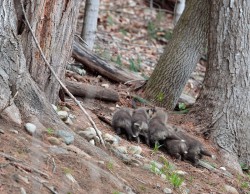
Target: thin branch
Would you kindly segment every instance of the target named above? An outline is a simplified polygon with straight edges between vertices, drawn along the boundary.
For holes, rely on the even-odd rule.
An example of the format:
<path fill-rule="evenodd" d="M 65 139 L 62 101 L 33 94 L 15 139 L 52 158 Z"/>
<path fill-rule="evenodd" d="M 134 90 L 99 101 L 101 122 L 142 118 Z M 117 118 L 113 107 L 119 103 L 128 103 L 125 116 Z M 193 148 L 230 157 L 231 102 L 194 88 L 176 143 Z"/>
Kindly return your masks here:
<path fill-rule="evenodd" d="M 92 125 L 96 132 L 103 146 L 105 147 L 105 144 L 97 127 L 95 123 L 86 111 L 82 106 L 78 100 L 73 96 L 62 82 L 56 74 L 55 72 L 50 65 L 45 56 L 34 34 L 31 27 L 26 15 L 23 4 L 23 0 L 21 0 L 22 12 L 23 10 L 24 17 L 30 31 L 32 35 L 38 49 L 42 57 L 45 62 L 45 63 L 50 70 L 53 75 L 54 75 L 56 79 L 64 90 L 75 102 L 80 108 L 88 119 Z"/>

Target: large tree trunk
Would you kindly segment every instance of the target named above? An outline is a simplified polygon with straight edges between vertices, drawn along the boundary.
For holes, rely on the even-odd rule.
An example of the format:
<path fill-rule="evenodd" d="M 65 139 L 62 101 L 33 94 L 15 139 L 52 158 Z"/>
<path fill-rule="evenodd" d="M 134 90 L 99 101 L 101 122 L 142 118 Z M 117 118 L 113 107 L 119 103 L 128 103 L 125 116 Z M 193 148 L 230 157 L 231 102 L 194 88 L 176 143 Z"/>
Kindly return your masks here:
<path fill-rule="evenodd" d="M 176 104 L 187 81 L 195 67 L 203 52 L 204 53 L 206 44 L 208 27 L 210 6 L 208 0 L 201 1 L 199 0 L 190 0 L 186 2 L 186 7 L 181 17 L 174 30 L 172 38 L 167 45 L 164 52 L 154 70 L 147 84 L 146 89 L 146 97 L 158 105 L 166 107 L 168 109 L 172 109 Z"/>
<path fill-rule="evenodd" d="M 58 94 L 59 85 L 46 66 L 42 59 L 29 30 L 24 25 L 22 10 L 20 6 L 20 1 L 8 0 L 10 1 L 0 1 L 0 56 L 1 60 L 0 65 L 0 116 L 6 120 L 10 119 L 14 122 L 19 125 L 24 121 L 31 120 L 40 122 L 44 125 L 57 127 L 63 124 L 52 110 L 50 102 L 56 102 Z M 43 1 L 45 0 L 34 1 L 26 0 L 24 2 L 25 8 L 29 21 L 38 40 L 48 60 L 57 73 L 60 78 L 64 78 L 64 69 L 67 59 L 70 57 L 74 31 L 77 17 L 79 1 L 74 0 L 56 1 Z M 13 103 L 11 102 L 15 94 L 17 94 Z"/>
<path fill-rule="evenodd" d="M 71 55 L 72 43 L 74 36 L 77 14 L 79 10 L 79 1 L 57 0 L 53 1 L 41 0 L 36 1 L 26 0 L 25 3 L 25 10 L 28 16 L 28 19 L 32 27 L 34 33 L 47 59 L 56 73 L 60 78 L 64 78 L 64 74 L 65 66 Z M 18 33 L 21 37 L 23 50 L 27 63 L 27 67 L 32 77 L 41 90 L 45 92 L 47 98 L 51 103 L 55 103 L 58 99 L 58 92 L 60 87 L 54 76 L 51 76 L 50 71 L 43 60 L 37 48 L 30 32 L 28 28 L 18 28 Z M 20 5 L 20 0 L 15 0 L 19 20 L 17 26 L 23 26 L 22 11 Z"/>
<path fill-rule="evenodd" d="M 225 160 L 231 167 L 240 169 L 238 161 L 243 164 L 250 165 L 250 100 L 250 51 L 249 44 L 250 38 L 249 19 L 250 1 L 235 1 L 235 3 L 231 3 L 227 0 L 220 0 L 222 1 L 213 0 L 211 11 L 211 18 L 209 42 L 209 52 L 208 65 L 203 88 L 197 102 L 199 107 L 195 110 L 197 117 L 201 123 L 207 122 L 208 132 L 212 132 L 212 136 L 215 142 L 221 149 Z"/>

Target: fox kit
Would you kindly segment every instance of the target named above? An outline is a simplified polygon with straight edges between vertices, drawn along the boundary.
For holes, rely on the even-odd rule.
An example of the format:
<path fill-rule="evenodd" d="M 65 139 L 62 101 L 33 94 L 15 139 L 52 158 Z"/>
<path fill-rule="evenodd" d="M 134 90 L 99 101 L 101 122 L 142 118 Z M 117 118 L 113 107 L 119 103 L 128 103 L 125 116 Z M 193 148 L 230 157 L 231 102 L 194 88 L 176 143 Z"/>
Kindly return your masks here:
<path fill-rule="evenodd" d="M 188 149 L 186 144 L 184 140 L 165 140 L 164 145 L 166 149 L 168 154 L 171 156 L 176 158 L 177 159 L 184 160 L 185 156 L 188 152 Z"/>
<path fill-rule="evenodd" d="M 176 134 L 180 137 L 185 140 L 185 144 L 186 144 L 188 150 L 186 151 L 189 153 L 185 154 L 184 158 L 189 161 L 195 166 L 197 166 L 199 162 L 199 159 L 201 159 L 203 155 L 208 156 L 214 158 L 214 156 L 203 147 L 202 143 L 186 134 L 184 131 L 177 129 L 176 130 Z"/>
<path fill-rule="evenodd" d="M 122 108 L 124 109 L 120 109 L 115 112 L 112 119 L 112 126 L 114 130 L 115 130 L 118 135 L 123 134 L 125 134 L 128 140 L 132 141 L 132 137 L 137 137 L 133 134 L 132 129 L 132 122 L 131 124 L 132 118 L 132 112 L 131 110 L 127 108 Z"/>
<path fill-rule="evenodd" d="M 150 143 L 155 144 L 156 142 L 161 143 L 165 143 L 163 142 L 167 139 L 171 139 L 180 140 L 182 139 L 176 135 L 170 125 L 166 124 L 167 120 L 167 113 L 162 110 L 157 110 L 155 114 L 149 122 L 149 135 Z"/>

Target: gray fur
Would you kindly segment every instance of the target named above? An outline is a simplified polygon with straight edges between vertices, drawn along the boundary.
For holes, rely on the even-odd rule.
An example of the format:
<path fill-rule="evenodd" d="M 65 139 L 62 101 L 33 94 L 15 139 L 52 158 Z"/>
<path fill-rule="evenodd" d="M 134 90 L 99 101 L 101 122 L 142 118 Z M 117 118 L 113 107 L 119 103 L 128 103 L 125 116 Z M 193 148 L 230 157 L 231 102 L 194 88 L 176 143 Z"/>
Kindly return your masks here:
<path fill-rule="evenodd" d="M 166 149 L 168 154 L 171 156 L 181 160 L 184 160 L 185 157 L 188 152 L 188 148 L 185 142 L 186 141 L 180 140 L 165 140 L 164 145 Z"/>
<path fill-rule="evenodd" d="M 170 125 L 166 124 L 167 120 L 167 113 L 161 110 L 157 110 L 155 114 L 152 118 L 149 123 L 149 138 L 151 143 L 154 144 L 157 142 L 161 143 L 162 142 L 167 139 L 170 139 L 181 140 L 181 138 L 177 136 L 174 132 L 174 131 Z"/>
<path fill-rule="evenodd" d="M 183 131 L 179 129 L 176 129 L 176 134 L 183 139 L 184 139 L 188 149 L 188 153 L 186 154 L 184 158 L 189 161 L 194 165 L 197 166 L 199 162 L 199 159 L 201 159 L 203 155 L 210 156 L 208 157 L 213 157 L 211 153 L 207 151 L 199 141 L 193 138 L 188 135 Z"/>
<path fill-rule="evenodd" d="M 134 111 L 132 117 L 132 131 L 136 138 L 138 143 L 140 142 L 140 136 L 143 136 L 147 142 L 148 136 L 148 124 L 149 116 L 146 109 L 144 108 L 139 108 L 135 110 Z"/>
<path fill-rule="evenodd" d="M 132 117 L 132 112 L 131 110 L 127 108 L 122 108 L 124 109 L 120 109 L 115 112 L 112 119 L 112 126 L 114 130 L 115 130 L 118 135 L 123 134 L 125 134 L 128 140 L 132 140 L 132 137 L 135 136 L 132 131 L 132 123 L 131 125 Z"/>

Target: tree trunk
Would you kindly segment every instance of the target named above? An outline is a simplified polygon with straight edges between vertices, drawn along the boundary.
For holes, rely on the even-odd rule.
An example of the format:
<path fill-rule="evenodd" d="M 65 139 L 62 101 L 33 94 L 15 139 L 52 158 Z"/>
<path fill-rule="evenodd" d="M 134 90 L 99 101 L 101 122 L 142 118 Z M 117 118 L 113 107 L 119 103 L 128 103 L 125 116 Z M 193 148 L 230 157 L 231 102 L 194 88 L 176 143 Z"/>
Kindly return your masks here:
<path fill-rule="evenodd" d="M 93 48 L 96 35 L 97 22 L 98 16 L 99 4 L 99 0 L 86 0 L 84 14 L 84 19 L 82 31 L 81 36 L 88 46 L 88 47 L 91 51 Z"/>
<path fill-rule="evenodd" d="M 58 0 L 51 1 L 41 0 L 36 1 L 26 0 L 25 3 L 26 7 L 25 8 L 29 21 L 41 47 L 47 59 L 56 73 L 60 78 L 64 79 L 65 67 L 71 55 L 72 46 L 77 18 L 77 14 L 79 10 L 79 1 L 65 0 L 62 1 Z M 44 91 L 48 100 L 52 103 L 56 103 L 58 99 L 58 94 L 60 87 L 54 76 L 52 76 L 41 56 L 30 33 L 28 28 L 24 28 L 23 31 L 19 30 L 18 33 L 21 35 L 23 51 L 27 62 L 27 67 L 32 77 L 42 91 Z M 18 13 L 22 18 L 22 10 L 18 8 Z M 20 5 L 20 0 L 17 1 L 16 6 Z M 21 19 L 19 23 L 24 22 Z"/>
<path fill-rule="evenodd" d="M 185 4 L 186 0 L 176 0 L 176 2 L 174 12 L 174 16 L 173 21 L 174 25 L 176 25 L 183 12 L 185 8 Z"/>
<path fill-rule="evenodd" d="M 197 102 L 198 106 L 195 111 L 197 117 L 201 123 L 207 123 L 214 141 L 221 149 L 225 160 L 231 167 L 236 168 L 241 171 L 238 161 L 243 164 L 250 165 L 250 97 L 250 51 L 249 44 L 250 38 L 249 19 L 250 1 L 236 1 L 233 3 L 227 0 L 218 1 L 213 0 L 211 11 L 209 45 L 209 51 L 208 66 L 204 82 L 204 86 L 200 96 Z"/>
<path fill-rule="evenodd" d="M 7 121 L 12 117 L 12 121 L 19 125 L 23 122 L 32 120 L 46 126 L 50 126 L 56 129 L 63 125 L 51 107 L 51 102 L 55 103 L 58 96 L 59 84 L 51 74 L 41 57 L 29 30 L 24 25 L 22 9 L 20 5 L 20 1 L 12 0 L 7 1 L 0 1 L 0 56 L 1 60 L 0 67 L 0 116 Z M 67 60 L 70 56 L 77 15 L 77 8 L 80 2 L 75 0 L 55 1 L 42 1 L 44 0 L 35 1 L 25 0 L 24 5 L 29 21 L 38 40 L 47 58 L 60 77 L 64 78 L 64 69 Z"/>
<path fill-rule="evenodd" d="M 147 84 L 146 89 L 146 97 L 153 102 L 160 106 L 164 106 L 168 109 L 172 109 L 176 104 L 187 81 L 195 67 L 203 52 L 204 53 L 206 44 L 208 27 L 210 6 L 208 0 L 201 1 L 199 0 L 190 0 L 186 2 L 186 7 L 184 11 L 182 16 L 174 29 L 173 36 L 167 45 L 164 52 L 154 70 Z"/>

